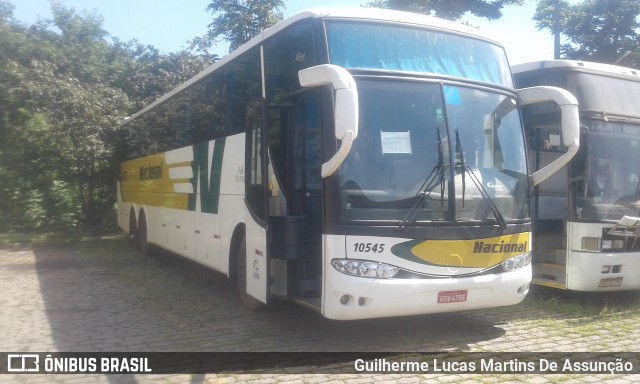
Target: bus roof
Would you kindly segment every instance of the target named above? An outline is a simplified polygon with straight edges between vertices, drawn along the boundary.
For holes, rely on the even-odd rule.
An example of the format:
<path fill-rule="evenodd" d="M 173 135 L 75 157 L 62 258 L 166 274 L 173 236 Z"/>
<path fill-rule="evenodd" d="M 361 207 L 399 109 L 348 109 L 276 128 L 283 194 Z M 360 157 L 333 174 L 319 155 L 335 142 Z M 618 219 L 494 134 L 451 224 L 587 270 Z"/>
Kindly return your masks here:
<path fill-rule="evenodd" d="M 514 65 L 511 68 L 513 75 L 525 72 L 555 68 L 562 68 L 570 70 L 587 70 L 593 72 L 599 72 L 616 76 L 625 75 L 634 77 L 640 82 L 640 70 L 608 64 L 597 63 L 593 62 L 572 60 L 543 60 L 541 61 L 536 61 Z"/>
<path fill-rule="evenodd" d="M 364 20 L 390 22 L 433 28 L 452 33 L 462 34 L 484 40 L 501 47 L 502 45 L 476 29 L 454 22 L 421 14 L 384 9 L 353 7 L 318 7 L 303 11 L 276 24 L 264 30 L 249 41 L 174 89 L 148 105 L 133 115 L 126 118 L 121 124 L 124 125 L 130 122 L 145 112 L 166 101 L 207 76 L 228 62 L 293 24 L 302 20 L 315 18 Z"/>

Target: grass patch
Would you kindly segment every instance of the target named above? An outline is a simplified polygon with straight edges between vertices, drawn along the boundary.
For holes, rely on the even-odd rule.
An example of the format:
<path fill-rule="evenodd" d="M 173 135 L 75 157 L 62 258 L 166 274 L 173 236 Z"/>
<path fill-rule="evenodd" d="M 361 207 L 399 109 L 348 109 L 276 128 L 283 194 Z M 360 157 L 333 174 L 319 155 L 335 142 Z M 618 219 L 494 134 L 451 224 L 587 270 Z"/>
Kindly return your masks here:
<path fill-rule="evenodd" d="M 530 305 L 555 313 L 564 317 L 575 318 L 609 315 L 615 315 L 630 311 L 636 311 L 640 310 L 640 291 L 587 292 L 564 291 L 541 287 L 534 287 L 523 304 Z"/>
<path fill-rule="evenodd" d="M 624 339 L 626 335 L 633 334 L 640 319 L 640 291 L 602 292 L 582 292 L 564 291 L 535 287 L 521 305 L 536 309 L 538 317 L 514 319 L 514 323 L 520 323 L 529 326 L 543 329 L 550 335 L 563 335 L 570 331 L 574 339 L 578 340 L 600 334 L 603 339 L 613 337 L 619 337 Z M 601 346 L 606 349 L 606 342 Z"/>
<path fill-rule="evenodd" d="M 0 247 L 5 248 L 19 246 L 57 245 L 72 244 L 83 240 L 83 235 L 78 233 L 46 232 L 5 232 L 0 234 Z"/>
<path fill-rule="evenodd" d="M 115 266 L 128 265 L 133 263 L 137 263 L 146 259 L 137 249 L 133 241 L 131 241 L 126 234 L 107 236 L 95 237 L 85 237 L 72 244 L 72 248 L 85 256 L 104 261 L 111 265 Z"/>

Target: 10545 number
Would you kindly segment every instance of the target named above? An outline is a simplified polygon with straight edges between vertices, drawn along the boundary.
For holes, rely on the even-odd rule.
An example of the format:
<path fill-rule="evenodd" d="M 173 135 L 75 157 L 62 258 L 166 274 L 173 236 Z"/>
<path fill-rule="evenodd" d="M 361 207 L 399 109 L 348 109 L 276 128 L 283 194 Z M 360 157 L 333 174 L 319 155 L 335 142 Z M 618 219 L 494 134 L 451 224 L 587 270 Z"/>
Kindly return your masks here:
<path fill-rule="evenodd" d="M 381 253 L 383 252 L 385 248 L 385 244 L 383 243 L 362 243 L 356 242 L 358 243 L 354 243 L 354 252 L 367 253 L 371 252 L 376 253 Z"/>

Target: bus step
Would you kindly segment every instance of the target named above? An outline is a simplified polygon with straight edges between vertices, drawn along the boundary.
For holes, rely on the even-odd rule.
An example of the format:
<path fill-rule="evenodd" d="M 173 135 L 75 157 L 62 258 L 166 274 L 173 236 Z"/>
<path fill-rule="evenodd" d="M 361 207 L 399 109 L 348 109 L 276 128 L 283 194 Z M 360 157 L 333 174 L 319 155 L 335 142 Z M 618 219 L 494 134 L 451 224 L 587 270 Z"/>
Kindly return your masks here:
<path fill-rule="evenodd" d="M 315 297 L 311 298 L 294 298 L 293 301 L 298 304 L 319 312 L 321 312 L 321 301 L 320 297 Z"/>
<path fill-rule="evenodd" d="M 562 264 L 546 263 L 533 263 L 533 279 L 542 279 L 546 281 L 549 281 L 562 286 L 566 285 L 566 265 Z"/>
<path fill-rule="evenodd" d="M 307 296 L 314 297 L 318 295 L 321 289 L 321 282 L 316 279 L 304 279 L 298 281 L 297 284 L 296 296 L 300 296 L 303 297 Z"/>
<path fill-rule="evenodd" d="M 554 280 L 550 280 L 542 278 L 535 277 L 532 279 L 532 283 L 537 285 L 549 287 L 559 289 L 563 289 L 563 290 L 567 289 L 566 285 L 564 284 L 560 284 Z"/>

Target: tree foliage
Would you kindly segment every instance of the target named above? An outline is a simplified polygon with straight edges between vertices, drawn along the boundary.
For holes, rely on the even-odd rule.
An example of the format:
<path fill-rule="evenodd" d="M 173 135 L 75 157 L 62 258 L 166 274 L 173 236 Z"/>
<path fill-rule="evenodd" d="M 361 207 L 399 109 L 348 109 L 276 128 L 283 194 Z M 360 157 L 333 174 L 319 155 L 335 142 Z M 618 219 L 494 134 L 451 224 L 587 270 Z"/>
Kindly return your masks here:
<path fill-rule="evenodd" d="M 367 3 L 368 6 L 374 7 L 416 12 L 434 16 L 451 20 L 459 20 L 465 13 L 469 12 L 474 15 L 492 20 L 501 18 L 503 6 L 512 4 L 521 5 L 524 0 L 458 0 L 454 1 L 448 0 L 375 0 Z"/>
<path fill-rule="evenodd" d="M 636 0 L 587 0 L 574 4 L 570 4 L 564 0 L 539 0 L 534 18 L 539 29 L 547 29 L 553 32 L 556 14 L 556 1 L 558 7 L 557 18 L 557 26 L 561 34 L 565 37 L 566 43 L 561 45 L 561 54 L 563 58 L 609 63 L 613 63 L 628 51 L 632 53 L 624 60 L 626 65 L 636 67 L 640 66 L 640 3 Z"/>
<path fill-rule="evenodd" d="M 275 24 L 283 19 L 280 9 L 284 7 L 284 1 L 280 0 L 212 0 L 206 9 L 214 14 L 214 20 L 208 25 L 209 30 L 205 37 L 194 39 L 195 44 L 205 51 L 209 47 L 222 41 L 227 41 L 230 45 L 230 51 L 234 50 L 258 34 L 263 30 Z"/>
<path fill-rule="evenodd" d="M 93 13 L 79 14 L 57 2 L 52 3 L 52 18 L 28 27 L 13 20 L 13 6 L 6 0 L 0 0 L 0 83 L 0 214 L 0 230 L 17 229 L 69 229 L 96 230 L 115 223 L 113 215 L 116 179 L 118 175 L 118 125 L 123 118 L 195 74 L 210 63 L 206 58 L 196 57 L 186 51 L 162 56 L 154 47 L 141 45 L 134 41 L 124 43 L 114 39 L 102 27 L 102 17 Z"/>
<path fill-rule="evenodd" d="M 106 183 L 109 174 L 110 156 L 109 138 L 117 124 L 117 119 L 128 110 L 127 96 L 121 91 L 109 86 L 111 61 L 106 56 L 109 46 L 103 39 L 107 34 L 101 27 L 101 19 L 94 15 L 80 16 L 56 3 L 52 3 L 53 19 L 26 30 L 17 24 L 4 23 L 2 38 L 3 52 L 10 53 L 2 63 L 3 85 L 3 125 L 2 169 L 7 182 L 3 191 L 3 207 L 11 210 L 15 225 L 34 227 L 87 227 L 100 225 L 100 218 L 107 214 L 108 208 L 101 204 L 110 192 Z M 51 32 L 54 26 L 61 32 Z"/>

